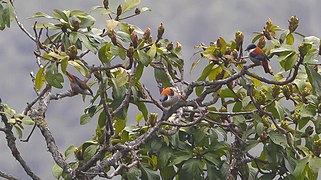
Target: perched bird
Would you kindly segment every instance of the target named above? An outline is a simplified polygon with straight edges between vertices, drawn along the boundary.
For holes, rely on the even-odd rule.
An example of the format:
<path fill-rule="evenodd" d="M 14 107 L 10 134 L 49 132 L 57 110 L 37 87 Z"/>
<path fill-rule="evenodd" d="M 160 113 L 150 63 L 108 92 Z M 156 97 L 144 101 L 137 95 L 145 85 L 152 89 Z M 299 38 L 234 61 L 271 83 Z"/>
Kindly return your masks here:
<path fill-rule="evenodd" d="M 167 107 L 174 105 L 180 98 L 180 96 L 176 88 L 172 87 L 168 87 L 166 88 L 161 92 L 160 97 L 160 101 L 162 104 L 162 106 Z"/>
<path fill-rule="evenodd" d="M 67 75 L 70 81 L 70 85 L 73 92 L 82 94 L 86 95 L 90 95 L 93 96 L 93 92 L 92 91 L 89 87 L 85 82 L 81 80 L 77 77 L 68 72 L 66 72 Z"/>
<path fill-rule="evenodd" d="M 272 75 L 274 74 L 271 71 L 269 64 L 269 59 L 266 55 L 262 49 L 254 44 L 249 44 L 246 49 L 244 50 L 249 52 L 249 57 L 252 62 L 256 65 L 262 65 L 264 69 L 265 73 L 268 73 Z"/>

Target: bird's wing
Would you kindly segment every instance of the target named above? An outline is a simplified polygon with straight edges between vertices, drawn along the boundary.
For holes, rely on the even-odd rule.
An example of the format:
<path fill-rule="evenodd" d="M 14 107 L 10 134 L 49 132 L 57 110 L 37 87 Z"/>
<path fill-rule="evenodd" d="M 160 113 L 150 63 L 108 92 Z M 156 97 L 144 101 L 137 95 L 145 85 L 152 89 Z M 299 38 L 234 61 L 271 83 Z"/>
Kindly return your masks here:
<path fill-rule="evenodd" d="M 86 84 L 79 79 L 79 78 L 75 76 L 76 82 L 79 87 L 84 90 L 87 89 L 89 89 L 87 85 L 88 84 Z"/>
<path fill-rule="evenodd" d="M 250 55 L 253 59 L 254 58 L 258 60 L 261 60 L 262 61 L 266 59 L 266 56 L 261 54 L 252 54 Z"/>

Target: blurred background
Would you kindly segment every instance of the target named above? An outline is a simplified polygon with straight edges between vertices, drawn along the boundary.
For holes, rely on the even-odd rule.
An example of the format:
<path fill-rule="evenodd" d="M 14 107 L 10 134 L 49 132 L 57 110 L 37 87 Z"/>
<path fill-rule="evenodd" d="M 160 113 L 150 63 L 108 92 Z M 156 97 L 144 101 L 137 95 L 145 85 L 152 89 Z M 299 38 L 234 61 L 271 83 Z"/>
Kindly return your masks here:
<path fill-rule="evenodd" d="M 179 41 L 183 47 L 183 55 L 185 63 L 185 76 L 187 81 L 195 80 L 199 76 L 201 68 L 196 68 L 193 77 L 189 74 L 190 65 L 196 58 L 192 56 L 195 51 L 194 46 L 203 42 L 208 45 L 210 41 L 215 41 L 221 36 L 227 41 L 233 40 L 235 31 L 242 31 L 245 36 L 245 46 L 252 41 L 254 31 L 261 31 L 267 19 L 271 18 L 274 24 L 284 28 L 288 27 L 288 19 L 293 15 L 299 16 L 299 26 L 297 31 L 305 35 L 313 35 L 320 37 L 321 22 L 319 17 L 321 17 L 320 4 L 317 0 L 310 0 L 304 1 L 298 0 L 284 1 L 274 0 L 266 1 L 244 0 L 233 1 L 229 0 L 204 0 L 198 1 L 174 0 L 164 0 L 160 1 L 150 0 L 141 0 L 141 7 L 149 7 L 152 11 L 133 18 L 128 21 L 144 30 L 149 26 L 152 30 L 152 36 L 156 37 L 158 24 L 163 23 L 165 27 L 164 37 L 175 43 Z M 0 52 L 1 56 L 0 75 L 0 98 L 19 113 L 23 111 L 27 103 L 34 99 L 35 95 L 29 73 L 32 71 L 37 72 L 34 54 L 35 45 L 17 26 L 14 21 L 11 28 L 0 32 Z M 52 101 L 46 114 L 46 120 L 59 148 L 62 153 L 71 145 L 79 146 L 94 135 L 97 121 L 95 118 L 86 125 L 80 125 L 79 118 L 83 113 L 83 109 L 89 105 L 89 98 L 84 103 L 80 95 L 56 101 Z M 15 1 L 15 7 L 20 20 L 28 31 L 32 32 L 32 26 L 37 19 L 28 19 L 26 18 L 39 11 L 52 15 L 52 9 L 71 10 L 77 9 L 89 12 L 92 6 L 102 5 L 102 0 L 58 0 L 54 1 L 36 0 Z M 35 173 L 44 179 L 54 179 L 51 173 L 51 169 L 54 164 L 51 154 L 47 151 L 46 143 L 37 128 L 28 143 L 16 142 L 22 155 Z M 0 133 L 0 171 L 14 175 L 21 179 L 30 179 L 20 165 L 11 154 L 6 144 L 4 133 Z M 145 72 L 142 79 L 147 88 L 151 90 L 154 97 L 159 98 L 155 80 L 150 78 L 149 72 Z M 90 12 L 96 19 L 96 27 L 104 29 L 106 17 L 101 16 L 98 11 Z M 90 64 L 98 62 L 96 55 L 86 57 L 86 61 Z M 69 89 L 69 82 L 65 76 L 64 88 L 54 92 L 63 92 Z M 111 5 L 117 7 L 120 1 L 110 0 Z M 136 109 L 130 109 L 131 117 L 135 117 Z M 29 133 L 30 127 L 24 131 L 24 137 Z M 202 62 L 196 67 L 201 67 L 209 62 Z M 275 73 L 280 69 L 274 69 Z"/>

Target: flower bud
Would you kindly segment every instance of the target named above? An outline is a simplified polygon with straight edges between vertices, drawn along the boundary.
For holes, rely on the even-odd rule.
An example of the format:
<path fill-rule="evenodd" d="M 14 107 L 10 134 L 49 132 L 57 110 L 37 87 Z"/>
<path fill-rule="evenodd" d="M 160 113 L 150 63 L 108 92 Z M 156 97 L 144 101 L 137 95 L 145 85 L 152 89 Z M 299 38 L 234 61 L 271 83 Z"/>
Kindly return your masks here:
<path fill-rule="evenodd" d="M 103 0 L 103 4 L 105 9 L 109 9 L 109 0 Z"/>
<path fill-rule="evenodd" d="M 138 15 L 141 13 L 141 10 L 138 8 L 135 9 L 135 14 Z"/>
<path fill-rule="evenodd" d="M 260 39 L 259 37 L 259 41 L 257 45 L 259 47 L 262 49 L 265 47 L 266 43 L 265 37 L 263 35 Z"/>
<path fill-rule="evenodd" d="M 280 86 L 276 85 L 273 85 L 272 88 L 272 97 L 275 98 L 279 96 L 280 92 L 281 88 L 280 90 Z"/>
<path fill-rule="evenodd" d="M 290 97 L 292 93 L 290 90 L 290 89 L 288 85 L 286 85 L 282 87 L 282 91 L 284 95 L 286 98 L 287 101 Z"/>
<path fill-rule="evenodd" d="M 107 34 L 111 39 L 111 40 L 114 45 L 117 45 L 117 40 L 114 30 L 108 30 Z"/>
<path fill-rule="evenodd" d="M 175 47 L 176 51 L 180 52 L 178 51 L 181 51 L 182 47 L 182 46 L 178 41 L 176 44 L 176 49 Z"/>
<path fill-rule="evenodd" d="M 131 33 L 131 37 L 130 35 L 132 42 L 132 44 L 134 48 L 137 48 L 138 44 L 138 38 L 135 32 L 133 30 Z"/>
<path fill-rule="evenodd" d="M 244 36 L 243 32 L 239 31 L 238 30 L 235 34 L 235 38 L 236 48 L 239 52 L 241 46 L 242 46 L 244 38 Z"/>
<path fill-rule="evenodd" d="M 127 51 L 127 57 L 130 59 L 134 58 L 133 57 L 134 51 L 134 47 L 132 46 L 131 45 Z"/>
<path fill-rule="evenodd" d="M 171 41 L 168 45 L 167 43 L 166 49 L 169 51 L 171 51 L 173 48 L 173 43 Z"/>
<path fill-rule="evenodd" d="M 152 126 L 150 127 L 154 127 L 157 121 L 158 115 L 157 113 L 150 113 L 148 120 L 148 124 Z"/>
<path fill-rule="evenodd" d="M 226 47 L 225 54 L 225 55 L 229 55 L 233 52 L 232 51 L 231 47 Z"/>
<path fill-rule="evenodd" d="M 147 28 L 144 33 L 142 37 L 143 40 L 147 43 L 151 43 L 152 41 L 151 33 L 151 29 L 149 28 Z"/>
<path fill-rule="evenodd" d="M 162 23 L 161 23 L 158 28 L 158 32 L 157 37 L 158 40 L 162 39 L 162 37 L 164 33 L 164 27 Z"/>
<path fill-rule="evenodd" d="M 308 52 L 310 48 L 308 44 L 303 43 L 299 46 L 298 50 L 299 48 L 300 56 L 304 57 Z"/>
<path fill-rule="evenodd" d="M 74 45 L 72 45 L 68 47 L 67 51 L 67 55 L 68 55 L 70 60 L 72 60 L 76 59 L 77 55 L 77 47 Z"/>
<path fill-rule="evenodd" d="M 80 27 L 81 20 L 77 17 L 76 16 L 72 16 L 70 19 L 70 23 L 73 28 L 74 31 L 77 31 Z"/>
<path fill-rule="evenodd" d="M 116 15 L 119 16 L 122 14 L 122 6 L 120 5 L 117 7 L 117 11 Z"/>
<path fill-rule="evenodd" d="M 289 27 L 290 33 L 294 32 L 297 28 L 298 27 L 299 19 L 295 16 L 290 16 L 292 17 L 288 20 L 289 24 Z"/>

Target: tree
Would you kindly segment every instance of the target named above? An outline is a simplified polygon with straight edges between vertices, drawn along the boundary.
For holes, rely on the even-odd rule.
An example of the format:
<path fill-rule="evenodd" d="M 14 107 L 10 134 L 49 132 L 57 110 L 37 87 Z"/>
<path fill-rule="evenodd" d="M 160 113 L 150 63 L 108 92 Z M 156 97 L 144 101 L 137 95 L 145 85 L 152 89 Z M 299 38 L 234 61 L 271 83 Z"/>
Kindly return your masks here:
<path fill-rule="evenodd" d="M 92 8 L 108 18 L 105 29 L 95 29 L 95 19 L 88 13 L 78 10 L 54 10 L 52 15 L 39 12 L 34 14 L 32 18 L 42 18 L 43 22 L 35 21 L 33 34 L 27 31 L 16 16 L 12 1 L 1 1 L 1 29 L 9 28 L 12 20 L 16 21 L 20 28 L 35 44 L 35 56 L 39 71 L 32 76 L 36 93 L 35 99 L 27 105 L 23 113 L 18 113 L 2 101 L 0 107 L 2 124 L 0 131 L 5 133 L 7 144 L 13 155 L 32 179 L 40 179 L 29 166 L 20 154 L 16 144 L 16 134 L 21 140 L 24 126 L 33 125 L 41 131 L 54 162 L 53 174 L 56 178 L 73 179 L 90 179 L 100 176 L 109 179 L 119 175 L 125 179 L 172 179 L 176 177 L 180 179 L 235 179 L 239 176 L 243 179 L 271 179 L 275 178 L 294 179 L 316 179 L 321 165 L 320 152 L 321 152 L 320 127 L 321 77 L 318 71 L 318 62 L 316 58 L 321 54 L 320 39 L 313 36 L 305 36 L 296 31 L 299 21 L 294 15 L 289 20 L 289 27 L 285 30 L 276 25 L 269 19 L 260 33 L 251 41 L 261 47 L 279 69 L 274 68 L 274 75 L 252 73 L 252 68 L 263 68 L 246 62 L 248 58 L 243 55 L 243 32 L 235 32 L 235 40 L 227 41 L 220 37 L 215 43 L 197 45 L 196 59 L 191 68 L 191 74 L 196 67 L 204 69 L 197 81 L 188 82 L 184 78 L 184 61 L 181 55 L 181 43 L 174 44 L 164 37 L 165 28 L 163 24 L 158 26 L 156 37 L 152 37 L 150 28 L 143 30 L 125 21 L 149 10 L 149 8 L 139 8 L 140 0 L 126 0 L 115 9 L 109 8 L 109 0 L 104 0 L 103 5 Z M 94 118 L 98 118 L 95 136 L 78 147 L 72 145 L 62 153 L 46 123 L 46 111 L 50 102 L 77 95 L 81 92 L 74 88 L 67 92 L 55 94 L 51 90 L 61 88 L 68 69 L 73 69 L 83 76 L 84 82 L 97 89 L 92 98 L 82 95 L 84 99 L 90 99 L 91 105 L 80 118 L 81 124 L 85 124 Z M 166 87 L 173 87 L 178 91 L 180 98 L 175 104 L 167 108 L 160 103 L 140 81 L 145 69 L 154 70 L 153 78 L 159 85 L 160 90 Z M 100 60 L 100 64 L 87 64 L 86 57 L 91 53 Z M 137 107 L 140 112 L 134 118 L 128 115 L 128 109 L 131 105 Z M 1 171 L 0 176 L 9 179 L 16 178 Z M 150 112 L 151 106 L 160 109 L 161 114 Z M 200 61 L 209 62 L 206 67 L 197 67 Z M 131 125 L 126 122 L 130 119 L 136 119 L 137 125 Z"/>

